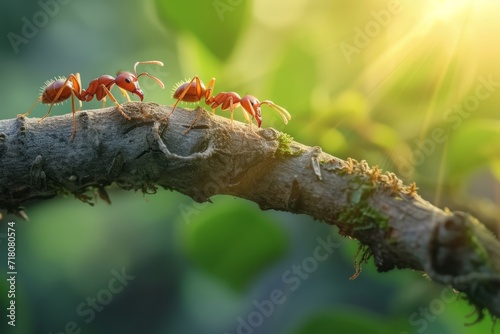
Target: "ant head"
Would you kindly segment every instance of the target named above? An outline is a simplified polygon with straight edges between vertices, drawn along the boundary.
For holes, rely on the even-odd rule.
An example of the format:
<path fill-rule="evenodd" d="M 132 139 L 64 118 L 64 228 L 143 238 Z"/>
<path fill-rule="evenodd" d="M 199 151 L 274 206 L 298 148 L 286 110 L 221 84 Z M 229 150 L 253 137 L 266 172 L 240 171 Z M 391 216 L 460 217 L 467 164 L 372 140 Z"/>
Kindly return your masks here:
<path fill-rule="evenodd" d="M 241 99 L 240 103 L 241 105 L 247 113 L 249 113 L 252 117 L 256 119 L 259 128 L 260 128 L 262 120 L 261 111 L 261 104 L 259 100 L 255 97 L 250 95 L 246 95 Z"/>
<path fill-rule="evenodd" d="M 116 85 L 123 89 L 140 97 L 141 101 L 143 101 L 144 95 L 144 94 L 140 87 L 136 76 L 130 72 L 124 71 L 123 72 L 119 72 L 116 77 L 115 80 Z"/>

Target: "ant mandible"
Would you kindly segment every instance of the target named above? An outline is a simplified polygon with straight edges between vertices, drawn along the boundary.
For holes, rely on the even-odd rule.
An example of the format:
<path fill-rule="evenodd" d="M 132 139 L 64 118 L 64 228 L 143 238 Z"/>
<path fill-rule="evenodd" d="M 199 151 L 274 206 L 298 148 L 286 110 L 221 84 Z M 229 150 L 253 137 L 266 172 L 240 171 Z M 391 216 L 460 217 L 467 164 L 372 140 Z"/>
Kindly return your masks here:
<path fill-rule="evenodd" d="M 168 119 L 174 111 L 177 105 L 180 101 L 189 102 L 198 102 L 204 97 L 206 104 L 212 108 L 212 112 L 215 113 L 215 109 L 219 107 L 223 110 L 229 110 L 231 114 L 231 127 L 233 120 L 233 111 L 240 106 L 246 111 L 243 114 L 250 125 L 250 128 L 253 133 L 252 121 L 255 117 L 259 128 L 261 127 L 262 118 L 261 113 L 261 106 L 265 104 L 270 106 L 274 110 L 281 116 L 286 125 L 291 118 L 291 116 L 287 110 L 271 101 L 267 100 L 261 102 L 255 97 L 250 95 L 246 95 L 242 98 L 235 92 L 224 92 L 218 93 L 214 98 L 213 93 L 215 82 L 215 78 L 211 79 L 207 88 L 197 75 L 190 81 L 179 85 L 172 96 L 177 100 L 173 106 L 171 112 L 161 120 Z M 192 125 L 186 132 L 186 133 L 191 129 Z"/>
<path fill-rule="evenodd" d="M 140 73 L 138 76 L 136 70 L 138 64 L 153 64 L 163 66 L 163 63 L 159 61 L 145 61 L 143 62 L 136 62 L 134 66 L 134 73 L 123 71 L 118 73 L 116 79 L 109 75 L 103 75 L 91 81 L 87 89 L 81 89 L 82 86 L 79 73 L 69 75 L 68 78 L 61 77 L 55 80 L 47 81 L 42 88 L 42 93 L 28 111 L 24 114 L 19 114 L 18 117 L 27 117 L 32 111 L 37 103 L 41 102 L 45 104 L 50 104 L 49 111 L 37 122 L 39 123 L 48 117 L 54 105 L 66 101 L 71 95 L 72 101 L 73 129 L 72 128 L 71 140 L 73 140 L 76 130 L 76 126 L 75 115 L 76 111 L 75 104 L 75 97 L 79 100 L 80 106 L 79 111 L 82 106 L 82 101 L 91 101 L 95 95 L 98 101 L 103 100 L 103 108 L 105 104 L 105 97 L 108 96 L 115 104 L 117 108 L 124 117 L 129 120 L 131 118 L 124 113 L 117 101 L 110 91 L 113 85 L 117 85 L 129 102 L 131 102 L 127 92 L 133 93 L 139 96 L 142 102 L 144 95 L 137 80 L 140 76 L 145 75 L 155 80 L 161 88 L 165 88 L 162 81 L 146 72 Z"/>

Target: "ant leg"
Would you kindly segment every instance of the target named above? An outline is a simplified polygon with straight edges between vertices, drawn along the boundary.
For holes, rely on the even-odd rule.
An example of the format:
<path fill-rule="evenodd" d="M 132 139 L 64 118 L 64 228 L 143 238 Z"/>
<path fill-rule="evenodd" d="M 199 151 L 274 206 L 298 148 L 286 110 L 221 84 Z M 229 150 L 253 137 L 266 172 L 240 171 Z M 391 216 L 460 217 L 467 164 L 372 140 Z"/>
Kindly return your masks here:
<path fill-rule="evenodd" d="M 128 93 L 127 92 L 127 91 L 120 87 L 118 87 L 120 90 L 122 94 L 127 100 L 127 102 L 131 102 L 131 100 Z"/>
<path fill-rule="evenodd" d="M 76 131 L 76 125 L 75 112 L 76 114 L 75 105 L 75 95 L 72 91 L 72 97 L 71 95 L 72 101 L 72 115 L 73 123 L 72 132 L 70 140 L 72 142 L 74 138 Z M 81 101 L 80 102 L 81 104 Z"/>
<path fill-rule="evenodd" d="M 80 105 L 77 111 L 81 110 L 82 108 L 82 95 L 80 90 L 81 86 L 81 80 L 79 72 L 78 74 L 77 72 L 75 76 L 77 81 L 78 87 L 78 94 L 75 93 L 75 95 L 77 98 L 79 102 L 79 106 Z"/>
<path fill-rule="evenodd" d="M 124 113 L 121 107 L 118 103 L 114 96 L 112 94 L 106 87 L 104 84 L 101 84 L 101 85 L 104 90 L 106 94 L 115 104 L 120 113 L 128 120 L 132 119 L 131 118 L 131 117 Z M 103 101 L 105 98 L 104 96 Z"/>
<path fill-rule="evenodd" d="M 231 130 L 233 130 L 234 111 L 233 98 L 232 96 L 229 97 L 230 107 L 230 118 L 231 126 Z"/>
<path fill-rule="evenodd" d="M 255 131 L 253 128 L 253 123 L 254 122 L 250 121 L 250 132 L 257 137 L 259 137 L 259 136 Z"/>
<path fill-rule="evenodd" d="M 47 113 L 39 120 L 38 119 L 38 123 L 39 123 L 44 119 L 49 116 L 50 113 L 55 103 L 53 102 L 52 102 Z M 63 88 L 62 86 L 61 90 Z"/>
<path fill-rule="evenodd" d="M 248 121 L 251 133 L 258 137 L 259 137 L 257 133 L 253 130 L 253 125 L 252 118 L 250 118 L 247 112 L 245 111 L 247 110 L 243 110 L 243 115 L 247 121 Z"/>
<path fill-rule="evenodd" d="M 183 134 L 185 135 L 190 132 L 190 131 L 195 124 L 196 122 L 200 117 L 201 116 L 201 112 L 204 110 L 200 108 L 199 107 L 198 112 L 195 118 L 189 127 Z"/>
<path fill-rule="evenodd" d="M 212 78 L 208 84 L 205 91 L 205 101 L 207 105 L 212 105 L 215 99 L 211 96 L 213 96 L 214 87 L 215 83 L 215 78 Z"/>
<path fill-rule="evenodd" d="M 29 115 L 32 111 L 36 105 L 37 104 L 42 100 L 42 96 L 40 96 L 30 108 L 27 113 L 22 114 L 18 114 L 17 117 L 25 117 Z"/>
<path fill-rule="evenodd" d="M 252 123 L 252 119 L 251 119 L 246 111 L 247 110 L 243 110 L 243 115 L 246 120 L 249 124 L 251 127 Z"/>
<path fill-rule="evenodd" d="M 82 106 L 81 80 L 80 75 L 77 71 L 75 77 L 76 81 L 76 86 L 73 82 L 77 89 L 76 90 L 72 90 L 72 113 L 73 123 L 72 132 L 70 140 L 71 143 L 74 139 L 74 138 L 76 131 L 76 112 L 81 110 Z M 79 103 L 79 107 L 77 110 L 75 107 L 75 96 Z"/>

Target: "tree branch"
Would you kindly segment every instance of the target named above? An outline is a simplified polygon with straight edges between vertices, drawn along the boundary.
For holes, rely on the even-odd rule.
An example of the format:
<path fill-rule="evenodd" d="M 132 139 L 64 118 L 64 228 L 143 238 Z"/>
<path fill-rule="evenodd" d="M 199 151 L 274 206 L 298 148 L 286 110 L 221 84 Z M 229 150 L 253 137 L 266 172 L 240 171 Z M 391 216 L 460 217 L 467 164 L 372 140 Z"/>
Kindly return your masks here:
<path fill-rule="evenodd" d="M 195 111 L 177 109 L 166 122 L 158 122 L 171 108 L 151 103 L 131 103 L 123 104 L 123 109 L 133 119 L 128 121 L 113 108 L 76 113 L 77 129 L 74 141 L 70 142 L 72 115 L 49 117 L 40 124 L 34 118 L 20 118 L 0 121 L 0 208 L 12 212 L 22 212 L 22 205 L 33 199 L 47 199 L 62 193 L 74 193 L 79 199 L 88 200 L 84 193 L 90 188 L 96 187 L 103 198 L 107 196 L 104 188 L 114 182 L 122 188 L 154 192 L 157 186 L 178 191 L 202 203 L 215 194 L 227 194 L 254 201 L 264 210 L 273 209 L 308 215 L 339 228 L 340 234 L 358 239 L 361 243 L 361 263 L 372 256 L 379 271 L 407 268 L 425 272 L 431 278 L 465 293 L 466 298 L 482 312 L 485 308 L 495 317 L 500 316 L 500 243 L 489 230 L 468 214 L 438 209 L 417 195 L 415 185 L 405 185 L 392 173 L 383 173 L 376 167 L 370 167 L 365 161 L 343 160 L 322 152 L 320 147 L 309 147 L 293 141 L 290 137 L 273 129 L 259 129 L 254 135 L 243 123 L 235 122 L 233 128 L 227 118 L 212 115 L 200 108 Z M 196 115 L 201 116 L 187 136 L 183 134 Z"/>

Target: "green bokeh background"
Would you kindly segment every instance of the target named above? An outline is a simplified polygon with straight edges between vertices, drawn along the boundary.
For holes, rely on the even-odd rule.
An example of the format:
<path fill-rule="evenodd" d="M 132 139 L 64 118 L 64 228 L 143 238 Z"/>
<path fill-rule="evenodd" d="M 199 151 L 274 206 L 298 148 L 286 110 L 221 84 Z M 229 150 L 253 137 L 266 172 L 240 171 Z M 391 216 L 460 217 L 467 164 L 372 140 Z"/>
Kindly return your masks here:
<path fill-rule="evenodd" d="M 229 0 L 65 1 L 54 6 L 44 23 L 41 3 L 23 0 L 2 3 L 0 49 L 2 118 L 12 118 L 30 108 L 45 80 L 79 71 L 84 85 L 101 74 L 113 74 L 120 69 L 131 69 L 135 61 L 162 60 L 165 67 L 146 66 L 142 68 L 163 80 L 168 89 L 162 90 L 146 77 L 141 83 L 147 101 L 172 104 L 170 87 L 181 80 L 196 75 L 206 81 L 216 76 L 216 91 L 233 91 L 272 100 L 290 111 L 293 119 L 286 127 L 270 109 L 263 109 L 263 126 L 286 131 L 297 140 L 343 158 L 352 157 L 397 173 L 408 183 L 416 181 L 423 196 L 437 205 L 473 212 L 497 232 L 500 170 L 500 93 L 494 85 L 488 97 L 473 104 L 480 80 L 500 80 L 498 6 L 492 1 L 341 1 Z M 182 195 L 162 190 L 153 196 L 110 188 L 111 206 L 98 199 L 94 208 L 69 196 L 28 204 L 29 223 L 6 214 L 0 223 L 1 277 L 5 277 L 7 221 L 15 220 L 17 242 L 16 328 L 6 326 L 7 280 L 0 280 L 1 332 L 26 333 L 165 333 L 285 333 L 296 334 L 337 333 L 488 333 L 492 323 L 489 319 L 471 327 L 463 326 L 471 309 L 465 301 L 450 301 L 449 291 L 408 270 L 377 274 L 371 261 L 356 280 L 351 281 L 356 241 L 338 237 L 335 229 L 306 217 L 279 212 L 261 212 L 255 204 L 231 197 L 215 196 L 212 203 L 199 204 Z M 36 15 L 40 28 L 16 48 L 9 39 L 9 33 L 22 34 L 24 16 L 31 23 Z M 324 261 L 311 260 L 318 246 L 329 239 L 337 246 Z M 111 293 L 110 284 L 122 270 L 132 277 L 117 293 Z M 91 320 L 88 312 L 88 298 L 97 298 L 99 306 Z M 53 108 L 53 115 L 69 113 L 69 103 Z M 470 112 L 457 113 L 456 105 L 469 102 Z M 31 117 L 41 117 L 47 108 L 39 104 Z M 281 291 L 280 303 L 265 303 Z M 100 102 L 85 103 L 84 108 L 99 108 Z M 434 140 L 436 130 L 444 140 Z M 294 272 L 297 266 L 310 271 Z M 244 121 L 240 111 L 235 118 Z"/>

